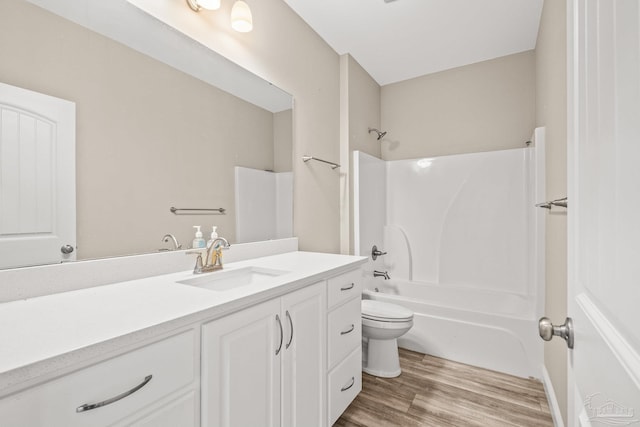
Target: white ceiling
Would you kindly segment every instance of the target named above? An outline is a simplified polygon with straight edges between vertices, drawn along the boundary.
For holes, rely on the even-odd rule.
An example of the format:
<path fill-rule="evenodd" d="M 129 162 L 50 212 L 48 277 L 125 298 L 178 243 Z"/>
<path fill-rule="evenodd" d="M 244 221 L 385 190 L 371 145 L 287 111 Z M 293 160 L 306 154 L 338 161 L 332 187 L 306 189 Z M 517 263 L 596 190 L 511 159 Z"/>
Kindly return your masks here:
<path fill-rule="evenodd" d="M 533 49 L 535 47 L 543 0 L 398 0 L 387 3 L 383 0 L 284 0 L 287 4 L 307 22 L 329 45 L 340 54 L 350 53 L 380 85 L 384 85 L 456 67 Z"/>

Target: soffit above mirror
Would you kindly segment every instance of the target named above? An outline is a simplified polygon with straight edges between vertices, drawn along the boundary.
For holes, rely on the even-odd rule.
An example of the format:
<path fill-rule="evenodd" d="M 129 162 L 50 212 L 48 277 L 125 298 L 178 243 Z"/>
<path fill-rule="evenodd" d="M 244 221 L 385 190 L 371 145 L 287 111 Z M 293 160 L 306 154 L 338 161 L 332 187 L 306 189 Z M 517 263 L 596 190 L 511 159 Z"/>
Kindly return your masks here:
<path fill-rule="evenodd" d="M 262 108 L 275 113 L 291 109 L 291 95 L 236 64 L 207 47 L 197 42 L 191 34 L 182 33 L 174 29 L 167 31 L 167 25 L 151 16 L 148 12 L 139 8 L 145 6 L 145 2 L 118 0 L 84 0 L 80 1 L 56 0 L 26 0 L 29 2 L 132 48 L 140 52 Z M 183 2 L 179 2 L 182 7 L 188 7 Z"/>

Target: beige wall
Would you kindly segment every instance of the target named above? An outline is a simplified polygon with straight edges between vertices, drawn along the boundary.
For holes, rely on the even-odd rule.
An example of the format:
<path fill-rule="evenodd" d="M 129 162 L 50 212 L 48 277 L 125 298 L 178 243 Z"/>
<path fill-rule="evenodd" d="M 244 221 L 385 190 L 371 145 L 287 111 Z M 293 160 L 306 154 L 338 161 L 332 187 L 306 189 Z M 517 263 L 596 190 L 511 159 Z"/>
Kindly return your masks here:
<path fill-rule="evenodd" d="M 235 241 L 233 165 L 264 169 L 274 169 L 273 134 L 273 114 L 219 90 L 113 41 L 22 1 L 0 2 L 0 81 L 73 101 L 77 109 L 77 213 L 78 257 L 88 258 L 154 251 L 163 246 L 160 240 L 165 233 L 174 233 L 186 248 L 193 238 L 192 225 L 202 225 L 206 237 L 211 225 L 219 225 L 219 234 Z M 229 215 L 219 216 L 175 216 L 168 211 L 171 206 L 184 207 L 225 207 Z"/>
<path fill-rule="evenodd" d="M 235 32 L 229 26 L 229 17 L 233 2 L 223 2 L 220 10 L 210 14 L 211 24 L 211 43 L 217 52 L 295 96 L 294 120 L 293 169 L 294 175 L 294 235 L 299 237 L 300 249 L 325 252 L 340 252 L 340 197 L 339 183 L 341 171 L 316 162 L 303 163 L 301 157 L 306 154 L 337 162 L 340 156 L 339 149 L 339 56 L 296 14 L 281 0 L 250 1 L 254 24 L 253 32 L 242 34 Z"/>
<path fill-rule="evenodd" d="M 276 172 L 292 172 L 293 129 L 293 110 L 285 110 L 285 111 L 274 113 L 273 124 L 274 158 L 274 166 L 273 170 Z"/>
<path fill-rule="evenodd" d="M 566 30 L 566 2 L 562 0 L 545 0 L 541 19 L 536 48 L 537 99 L 536 116 L 537 126 L 546 126 L 546 191 L 548 200 L 567 196 L 567 141 Z M 566 211 L 554 210 L 547 215 L 546 242 L 546 271 L 545 314 L 555 323 L 563 323 L 567 313 L 567 222 Z M 564 340 L 553 340 L 545 344 L 545 366 L 549 373 L 563 417 L 566 423 L 567 393 L 567 349 Z"/>
<path fill-rule="evenodd" d="M 382 87 L 381 94 L 382 128 L 388 133 L 382 146 L 384 160 L 393 160 L 515 148 L 521 148 L 531 136 L 535 123 L 535 56 L 532 50 L 420 77 Z"/>
<path fill-rule="evenodd" d="M 362 151 L 379 158 L 381 157 L 381 144 L 373 134 L 368 133 L 368 127 L 380 128 L 380 102 L 381 98 L 380 87 L 377 83 L 355 59 L 348 54 L 341 55 L 340 62 L 341 81 L 340 85 L 341 107 L 340 127 L 341 133 L 341 173 L 342 177 L 341 186 L 341 252 L 347 254 L 353 254 L 354 243 L 353 224 L 353 151 Z"/>

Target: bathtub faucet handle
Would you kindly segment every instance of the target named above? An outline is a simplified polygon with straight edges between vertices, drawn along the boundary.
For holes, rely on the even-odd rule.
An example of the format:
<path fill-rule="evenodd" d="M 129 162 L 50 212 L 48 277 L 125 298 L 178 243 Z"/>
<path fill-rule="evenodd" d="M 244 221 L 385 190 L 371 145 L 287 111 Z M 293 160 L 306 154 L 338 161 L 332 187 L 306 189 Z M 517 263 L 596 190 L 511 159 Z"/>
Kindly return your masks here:
<path fill-rule="evenodd" d="M 374 278 L 377 277 L 382 277 L 386 280 L 390 280 L 390 277 L 387 271 L 381 272 L 383 271 L 374 270 Z"/>
<path fill-rule="evenodd" d="M 372 258 L 374 261 L 376 260 L 378 256 L 386 255 L 387 253 L 388 252 L 383 252 L 379 250 L 378 251 L 377 245 L 374 245 L 372 248 L 371 254 Z"/>

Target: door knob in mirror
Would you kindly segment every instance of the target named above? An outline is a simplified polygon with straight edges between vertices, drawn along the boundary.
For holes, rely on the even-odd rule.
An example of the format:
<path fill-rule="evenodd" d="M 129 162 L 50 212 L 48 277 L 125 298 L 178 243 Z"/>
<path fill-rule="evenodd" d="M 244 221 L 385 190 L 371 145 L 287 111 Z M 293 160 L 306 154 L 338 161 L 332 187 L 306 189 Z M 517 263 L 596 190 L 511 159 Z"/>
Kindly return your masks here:
<path fill-rule="evenodd" d="M 61 250 L 62 253 L 66 255 L 70 254 L 74 251 L 74 247 L 70 245 L 63 245 L 60 250 Z"/>

